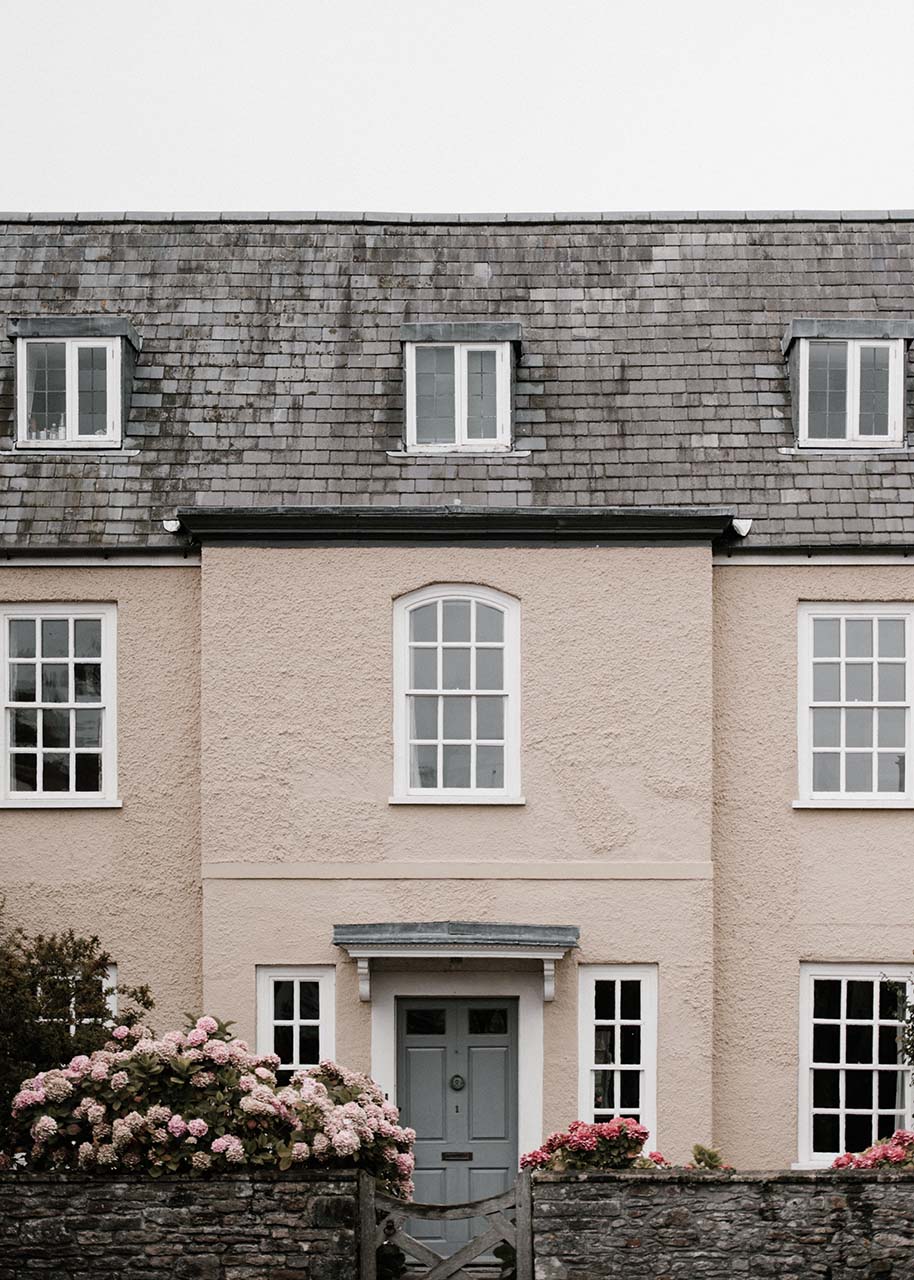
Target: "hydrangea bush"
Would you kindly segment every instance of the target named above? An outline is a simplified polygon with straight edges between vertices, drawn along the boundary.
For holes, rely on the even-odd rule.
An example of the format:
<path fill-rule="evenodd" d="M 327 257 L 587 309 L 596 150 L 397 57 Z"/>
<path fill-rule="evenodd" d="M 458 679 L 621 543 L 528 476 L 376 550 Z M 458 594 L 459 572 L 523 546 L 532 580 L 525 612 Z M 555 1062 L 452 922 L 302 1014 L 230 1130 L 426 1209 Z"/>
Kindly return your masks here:
<path fill-rule="evenodd" d="M 408 1199 L 412 1194 L 414 1131 L 400 1126 L 398 1112 L 370 1078 L 327 1061 L 295 1074 L 288 1085 L 277 1086 L 277 1056 L 252 1054 L 244 1041 L 230 1036 L 227 1024 L 205 1015 L 183 1032 L 173 1030 L 157 1040 L 146 1026 L 117 1026 L 104 1049 L 74 1057 L 65 1068 L 41 1072 L 24 1083 L 12 1102 L 14 1154 L 32 1170 L 80 1169 L 99 1173 L 129 1171 L 157 1176 L 166 1173 L 200 1175 L 212 1171 L 250 1167 L 357 1165 L 371 1172 L 390 1193 Z"/>
<path fill-rule="evenodd" d="M 832 1167 L 836 1169 L 870 1169 L 882 1167 L 914 1166 L 914 1130 L 897 1129 L 890 1137 L 879 1141 L 861 1153 L 846 1153 L 838 1156 L 834 1161 Z"/>
<path fill-rule="evenodd" d="M 615 1117 L 606 1122 L 592 1123 L 573 1121 L 566 1131 L 550 1135 L 540 1148 L 522 1156 L 520 1163 L 522 1169 L 541 1169 L 552 1172 L 639 1169 L 643 1170 L 676 1168 L 658 1151 L 641 1154 L 649 1133 L 644 1126 L 630 1118 Z M 731 1170 L 732 1166 L 723 1164 L 718 1151 L 696 1144 L 692 1150 L 693 1161 L 681 1167 L 687 1170 Z"/>

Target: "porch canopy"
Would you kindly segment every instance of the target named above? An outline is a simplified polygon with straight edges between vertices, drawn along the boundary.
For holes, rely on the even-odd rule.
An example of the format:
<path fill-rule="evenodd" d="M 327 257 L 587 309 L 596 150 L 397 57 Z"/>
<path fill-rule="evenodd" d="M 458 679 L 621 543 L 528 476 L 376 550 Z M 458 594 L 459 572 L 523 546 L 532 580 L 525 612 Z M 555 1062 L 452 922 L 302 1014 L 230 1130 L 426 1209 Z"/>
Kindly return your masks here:
<path fill-rule="evenodd" d="M 359 978 L 359 996 L 361 1001 L 371 1001 L 370 962 L 372 958 L 503 958 L 540 960 L 543 965 L 543 999 L 553 1001 L 555 993 L 555 962 L 578 945 L 579 929 L 575 926 L 496 923 L 464 921 L 441 921 L 437 922 L 397 922 L 333 925 L 333 942 L 356 961 Z"/>

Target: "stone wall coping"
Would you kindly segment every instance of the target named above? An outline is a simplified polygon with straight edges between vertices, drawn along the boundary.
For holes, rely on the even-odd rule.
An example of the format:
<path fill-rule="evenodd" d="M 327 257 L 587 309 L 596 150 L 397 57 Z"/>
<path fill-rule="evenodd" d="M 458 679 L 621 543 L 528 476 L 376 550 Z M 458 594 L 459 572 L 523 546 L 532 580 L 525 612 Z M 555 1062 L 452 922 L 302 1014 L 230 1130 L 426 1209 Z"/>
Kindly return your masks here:
<path fill-rule="evenodd" d="M 186 1187 L 224 1183 L 238 1184 L 248 1182 L 315 1183 L 356 1182 L 360 1171 L 354 1167 L 338 1168 L 282 1170 L 265 1168 L 261 1169 L 254 1168 L 236 1172 L 220 1172 L 215 1175 L 196 1177 L 169 1174 L 154 1178 L 144 1174 L 117 1172 L 101 1175 L 86 1174 L 74 1169 L 59 1172 L 43 1171 L 11 1170 L 0 1172 L 0 1190 L 23 1184 L 73 1184 L 102 1186 L 114 1183 L 156 1186 L 179 1184 Z"/>
<path fill-rule="evenodd" d="M 743 1171 L 691 1170 L 630 1170 L 587 1172 L 580 1171 L 558 1172 L 533 1171 L 533 1184 L 594 1183 L 641 1183 L 705 1184 L 710 1182 L 764 1184 L 870 1182 L 914 1182 L 914 1168 L 903 1169 L 841 1170 L 824 1169 L 809 1170 Z"/>

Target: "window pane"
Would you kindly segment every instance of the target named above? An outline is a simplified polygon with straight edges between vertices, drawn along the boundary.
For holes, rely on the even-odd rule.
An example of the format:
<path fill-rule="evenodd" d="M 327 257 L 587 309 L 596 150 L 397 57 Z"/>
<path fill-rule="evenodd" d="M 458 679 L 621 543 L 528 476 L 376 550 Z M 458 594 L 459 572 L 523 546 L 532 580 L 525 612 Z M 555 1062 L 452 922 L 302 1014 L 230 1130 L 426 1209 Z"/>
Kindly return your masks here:
<path fill-rule="evenodd" d="M 845 1074 L 845 1106 L 850 1109 L 871 1109 L 873 1105 L 873 1072 L 848 1070 Z"/>
<path fill-rule="evenodd" d="M 839 1137 L 839 1117 L 835 1115 L 814 1115 L 813 1120 L 813 1150 L 818 1153 L 838 1153 L 842 1148 Z"/>
<path fill-rule="evenodd" d="M 476 687 L 480 689 L 500 689 L 504 688 L 503 667 L 503 649 L 477 649 L 476 656 Z"/>
<path fill-rule="evenodd" d="M 470 648 L 457 648 L 455 649 L 443 649 L 442 654 L 442 688 L 447 689 L 470 689 Z"/>
<path fill-rule="evenodd" d="M 594 1110 L 613 1110 L 615 1106 L 614 1079 L 615 1072 L 611 1071 L 595 1071 L 594 1076 Z"/>
<path fill-rule="evenodd" d="M 94 709 L 89 709 L 75 711 L 75 746 L 80 747 L 94 747 L 101 746 L 101 725 L 102 711 Z"/>
<path fill-rule="evenodd" d="M 15 753 L 10 756 L 10 785 L 12 791 L 19 791 L 34 792 L 37 787 L 37 755 L 33 753 Z"/>
<path fill-rule="evenodd" d="M 36 698 L 36 665 L 31 663 L 12 663 L 10 667 L 10 700 L 14 702 L 34 702 Z"/>
<path fill-rule="evenodd" d="M 299 984 L 299 1017 L 305 1020 L 319 1018 L 320 1003 L 319 998 L 319 983 L 315 981 L 309 981 L 301 980 Z"/>
<path fill-rule="evenodd" d="M 33 747 L 37 745 L 37 710 L 16 710 L 10 712 L 10 747 Z"/>
<path fill-rule="evenodd" d="M 847 343 L 810 341 L 808 353 L 808 436 L 815 439 L 846 439 Z"/>
<path fill-rule="evenodd" d="M 892 793 L 904 792 L 905 788 L 905 754 L 893 752 L 879 752 L 878 759 L 877 789 L 881 792 Z"/>
<path fill-rule="evenodd" d="M 887 435 L 889 415 L 889 348 L 864 346 L 860 348 L 859 389 L 859 431 L 862 436 Z"/>
<path fill-rule="evenodd" d="M 871 792 L 873 788 L 873 776 L 872 753 L 849 752 L 846 757 L 845 789 L 849 792 Z"/>
<path fill-rule="evenodd" d="M 901 1073 L 894 1071 L 883 1071 L 878 1071 L 877 1100 L 880 1109 L 886 1110 L 898 1107 L 900 1102 L 903 1106 L 904 1092 L 904 1078 Z"/>
<path fill-rule="evenodd" d="M 80 753 L 75 755 L 75 790 L 81 792 L 97 792 L 101 790 L 101 755 L 94 753 Z"/>
<path fill-rule="evenodd" d="M 42 663 L 42 682 L 41 701 L 46 702 L 65 702 L 69 700 L 69 669 L 68 664 Z"/>
<path fill-rule="evenodd" d="M 595 984 L 595 1019 L 600 1020 L 612 1020 L 615 1016 L 615 990 L 616 984 L 614 980 L 597 980 Z"/>
<path fill-rule="evenodd" d="M 813 1036 L 813 1061 L 817 1063 L 828 1063 L 840 1061 L 840 1026 L 831 1024 L 814 1025 Z"/>
<path fill-rule="evenodd" d="M 43 744 L 45 748 L 68 748 L 70 744 L 70 712 L 66 710 L 44 710 L 42 714 L 43 736 Z"/>
<path fill-rule="evenodd" d="M 483 604 L 477 603 L 476 614 L 476 642 L 503 642 L 504 616 L 502 610 Z"/>
<path fill-rule="evenodd" d="M 887 1026 L 881 1026 L 878 1033 L 878 1061 L 883 1064 L 893 1064 L 899 1061 L 900 1053 L 899 1034 L 895 1027 Z"/>
<path fill-rule="evenodd" d="M 840 620 L 836 618 L 814 618 L 813 623 L 813 657 L 820 658 L 838 657 L 840 653 Z"/>
<path fill-rule="evenodd" d="M 437 688 L 437 649 L 420 649 L 412 648 L 411 653 L 411 686 L 418 689 L 432 689 Z"/>
<path fill-rule="evenodd" d="M 467 697 L 449 697 L 444 699 L 443 718 L 443 735 L 444 739 L 468 740 L 471 735 L 471 699 Z"/>
<path fill-rule="evenodd" d="M 507 1008 L 480 1008 L 468 1010 L 468 1025 L 469 1033 L 473 1035 L 507 1035 L 508 1025 Z"/>
<path fill-rule="evenodd" d="M 620 1060 L 624 1063 L 639 1063 L 641 1055 L 641 1031 L 640 1026 L 625 1025 L 620 1029 L 621 1041 Z"/>
<path fill-rule="evenodd" d="M 74 624 L 74 652 L 76 657 L 88 658 L 101 656 L 101 621 L 97 619 L 75 619 Z"/>
<path fill-rule="evenodd" d="M 471 784 L 470 779 L 470 745 L 461 746 L 447 745 L 443 749 L 443 787 L 448 788 L 469 788 Z"/>
<path fill-rule="evenodd" d="M 840 700 L 840 665 L 836 663 L 817 663 L 813 668 L 813 702 L 835 702 Z"/>
<path fill-rule="evenodd" d="M 616 1027 L 594 1027 L 594 1062 L 601 1064 L 610 1064 L 616 1060 Z"/>
<path fill-rule="evenodd" d="M 839 1019 L 841 1015 L 841 982 L 837 980 L 831 980 L 815 979 L 814 984 L 814 1018 L 820 1018 Z"/>
<path fill-rule="evenodd" d="M 294 989 L 292 980 L 283 980 L 273 982 L 273 1016 L 275 1020 L 283 1021 L 290 1020 L 294 1017 Z"/>
<path fill-rule="evenodd" d="M 500 697 L 480 697 L 476 699 L 477 713 L 477 739 L 504 739 L 504 699 Z"/>
<path fill-rule="evenodd" d="M 900 702 L 905 700 L 905 667 L 903 663 L 890 663 L 880 662 L 878 666 L 879 686 L 879 701 Z"/>
<path fill-rule="evenodd" d="M 903 619 L 879 619 L 879 656 L 884 658 L 899 657 L 905 657 L 905 625 Z"/>
<path fill-rule="evenodd" d="M 834 792 L 840 790 L 840 755 L 837 753 L 813 752 L 813 790 L 819 792 Z"/>
<path fill-rule="evenodd" d="M 873 657 L 873 626 L 872 619 L 866 618 L 847 618 L 846 623 L 846 657 Z"/>
<path fill-rule="evenodd" d="M 469 601 L 444 601 L 443 606 L 443 640 L 447 642 L 469 641 L 471 637 L 470 632 L 470 622 L 471 606 Z"/>
<path fill-rule="evenodd" d="M 34 619 L 11 619 L 9 623 L 9 657 L 14 658 L 34 658 L 36 654 L 36 625 Z"/>
<path fill-rule="evenodd" d="M 906 995 L 905 983 L 891 980 L 882 980 L 879 984 L 879 1015 L 880 1019 L 901 1021 L 905 1017 Z"/>
<path fill-rule="evenodd" d="M 69 619 L 62 618 L 60 619 L 43 619 L 41 625 L 41 644 L 42 658 L 66 658 L 69 654 Z"/>
<path fill-rule="evenodd" d="M 319 1028 L 314 1025 L 299 1026 L 299 1063 L 305 1066 L 316 1065 L 320 1057 L 319 1042 Z"/>
<path fill-rule="evenodd" d="M 471 351 L 467 351 L 467 435 L 469 439 L 493 439 L 497 438 L 496 355 L 494 351 Z"/>
<path fill-rule="evenodd" d="M 839 1084 L 840 1072 L 836 1070 L 814 1070 L 813 1075 L 813 1107 L 820 1107 L 837 1108 L 839 1104 Z"/>
<path fill-rule="evenodd" d="M 873 1120 L 872 1115 L 846 1115 L 845 1120 L 845 1131 L 843 1147 L 847 1150 L 858 1152 L 871 1145 L 873 1138 Z"/>
<path fill-rule="evenodd" d="M 641 1016 L 641 982 L 637 980 L 622 980 L 621 985 L 621 1008 L 620 1015 L 622 1019 L 632 1019 L 639 1020 Z"/>
<path fill-rule="evenodd" d="M 414 609 L 410 611 L 410 637 L 412 641 L 423 642 L 433 642 L 437 640 L 437 606 L 434 602 Z"/>
<path fill-rule="evenodd" d="M 848 1025 L 845 1029 L 846 1044 L 845 1053 L 847 1062 L 868 1063 L 873 1062 L 873 1026 L 864 1026 Z"/>
<path fill-rule="evenodd" d="M 80 702 L 98 702 L 101 698 L 101 665 L 97 663 L 74 663 L 75 701 Z"/>
<path fill-rule="evenodd" d="M 499 789 L 504 788 L 503 746 L 478 746 L 476 756 L 476 787 L 486 789 Z"/>
<path fill-rule="evenodd" d="M 620 1075 L 620 1108 L 624 1110 L 639 1109 L 641 1104 L 640 1095 L 640 1071 L 622 1071 Z"/>
<path fill-rule="evenodd" d="M 415 739 L 422 739 L 433 740 L 438 738 L 438 697 L 415 696 L 409 698 L 410 706 L 410 736 Z"/>
<path fill-rule="evenodd" d="M 813 746 L 818 747 L 840 747 L 840 719 L 841 713 L 838 708 L 821 708 L 813 711 Z"/>
<path fill-rule="evenodd" d="M 69 766 L 70 758 L 68 754 L 58 753 L 43 753 L 43 790 L 48 791 L 68 791 L 70 787 L 70 771 Z"/>
<path fill-rule="evenodd" d="M 416 438 L 418 443 L 453 443 L 455 439 L 455 352 L 452 346 L 416 347 L 415 352 L 416 409 Z"/>
<path fill-rule="evenodd" d="M 54 440 L 66 438 L 66 350 L 63 342 L 48 343 L 28 342 L 26 350 L 26 401 L 27 437 L 31 440 Z"/>
<path fill-rule="evenodd" d="M 851 1019 L 873 1019 L 873 1009 L 874 985 L 870 980 L 848 980 L 846 987 L 846 1018 Z"/>
<path fill-rule="evenodd" d="M 406 1009 L 406 1035 L 436 1035 L 443 1036 L 446 1032 L 446 1012 L 444 1008 L 431 1008 L 427 1009 Z"/>
<path fill-rule="evenodd" d="M 77 351 L 78 386 L 78 407 L 77 432 L 80 436 L 107 435 L 107 373 L 108 351 L 102 347 L 79 347 Z"/>
<path fill-rule="evenodd" d="M 293 1061 L 293 1026 L 276 1026 L 273 1031 L 274 1051 L 280 1058 L 281 1062 L 289 1064 Z"/>
<path fill-rule="evenodd" d="M 905 747 L 905 727 L 906 713 L 904 709 L 880 709 L 878 713 L 878 746 L 883 747 Z"/>
<path fill-rule="evenodd" d="M 845 711 L 845 744 L 849 747 L 869 747 L 873 745 L 873 710 L 855 708 Z"/>
<path fill-rule="evenodd" d="M 411 746 L 410 751 L 410 786 L 414 788 L 437 788 L 437 746 Z"/>
<path fill-rule="evenodd" d="M 871 701 L 873 697 L 873 667 L 871 663 L 847 664 L 845 671 L 846 700 L 850 702 L 857 701 Z"/>

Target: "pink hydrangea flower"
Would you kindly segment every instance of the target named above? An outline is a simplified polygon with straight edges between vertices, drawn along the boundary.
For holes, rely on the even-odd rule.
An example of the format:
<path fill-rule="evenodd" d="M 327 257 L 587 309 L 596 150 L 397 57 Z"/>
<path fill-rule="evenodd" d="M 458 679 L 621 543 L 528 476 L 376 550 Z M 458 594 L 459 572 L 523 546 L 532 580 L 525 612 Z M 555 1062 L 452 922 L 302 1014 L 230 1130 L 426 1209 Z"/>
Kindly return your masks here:
<path fill-rule="evenodd" d="M 113 1029 L 112 1035 L 115 1040 L 122 1041 L 128 1038 L 130 1034 L 130 1030 L 126 1025 L 121 1025 Z"/>
<path fill-rule="evenodd" d="M 188 1130 L 188 1125 L 180 1115 L 174 1114 L 168 1122 L 167 1127 L 170 1134 L 174 1137 L 179 1139 L 183 1137 Z"/>
<path fill-rule="evenodd" d="M 193 1118 L 188 1123 L 188 1130 L 191 1135 L 196 1138 L 202 1138 L 208 1131 L 208 1124 L 201 1118 Z"/>
<path fill-rule="evenodd" d="M 126 1087 L 129 1082 L 129 1076 L 127 1072 L 123 1071 L 118 1071 L 112 1075 L 109 1082 L 112 1089 L 118 1091 Z"/>
<path fill-rule="evenodd" d="M 303 1142 L 295 1142 L 292 1148 L 291 1157 L 294 1162 L 299 1163 L 306 1161 L 310 1155 L 310 1149 L 307 1143 Z"/>
<path fill-rule="evenodd" d="M 203 1031 L 208 1035 L 215 1033 L 218 1029 L 218 1024 L 217 1020 L 210 1016 L 204 1015 L 196 1021 L 196 1028 Z"/>
<path fill-rule="evenodd" d="M 205 1044 L 208 1038 L 206 1031 L 201 1028 L 195 1028 L 189 1032 L 186 1038 L 187 1046 L 196 1047 Z"/>

